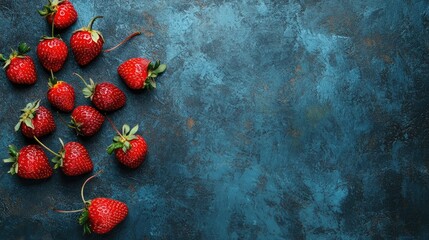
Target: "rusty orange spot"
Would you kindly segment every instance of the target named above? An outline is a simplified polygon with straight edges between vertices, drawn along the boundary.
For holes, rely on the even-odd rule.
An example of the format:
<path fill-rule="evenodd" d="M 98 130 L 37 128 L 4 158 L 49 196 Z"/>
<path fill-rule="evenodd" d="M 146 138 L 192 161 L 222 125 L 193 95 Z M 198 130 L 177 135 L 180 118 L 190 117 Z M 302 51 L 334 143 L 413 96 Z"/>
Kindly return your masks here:
<path fill-rule="evenodd" d="M 154 33 L 143 28 L 142 28 L 141 32 L 147 37 L 153 37 L 154 35 Z"/>
<path fill-rule="evenodd" d="M 191 118 L 190 117 L 187 121 L 187 123 L 188 129 L 192 129 L 195 125 L 195 121 Z"/>
<path fill-rule="evenodd" d="M 301 134 L 299 130 L 295 129 L 291 129 L 288 131 L 289 135 L 291 135 L 292 137 L 296 137 L 295 138 L 300 136 Z"/>
<path fill-rule="evenodd" d="M 385 62 L 389 64 L 392 64 L 393 63 L 393 59 L 389 56 L 385 54 L 384 54 L 381 56 L 384 61 Z"/>
<path fill-rule="evenodd" d="M 376 45 L 376 41 L 374 39 L 370 38 L 365 38 L 364 40 L 364 44 L 369 47 L 372 47 Z"/>

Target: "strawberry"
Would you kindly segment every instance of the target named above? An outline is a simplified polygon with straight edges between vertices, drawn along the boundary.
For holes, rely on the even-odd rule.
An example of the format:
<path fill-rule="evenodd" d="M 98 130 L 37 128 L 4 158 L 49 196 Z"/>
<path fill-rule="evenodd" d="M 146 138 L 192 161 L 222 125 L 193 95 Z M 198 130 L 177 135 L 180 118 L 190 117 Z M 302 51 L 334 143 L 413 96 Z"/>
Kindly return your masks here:
<path fill-rule="evenodd" d="M 117 70 L 119 75 L 123 80 L 128 87 L 136 90 L 145 88 L 152 89 L 156 88 L 156 84 L 155 79 L 157 76 L 165 71 L 167 66 L 164 64 L 160 64 L 160 61 L 152 62 L 150 60 L 143 58 L 131 58 L 120 65 Z"/>
<path fill-rule="evenodd" d="M 79 219 L 79 223 L 84 226 L 84 231 L 87 233 L 93 232 L 99 234 L 103 234 L 107 233 L 113 229 L 117 225 L 125 219 L 128 213 L 128 208 L 126 204 L 122 202 L 113 199 L 107 198 L 96 198 L 86 203 L 86 208 Z"/>
<path fill-rule="evenodd" d="M 56 156 L 52 160 L 53 164 L 55 162 L 54 169 L 61 168 L 64 174 L 68 176 L 76 176 L 90 172 L 93 170 L 93 164 L 88 152 L 85 147 L 81 144 L 77 142 L 70 142 L 64 145 L 64 142 L 60 139 L 59 139 L 62 146 L 62 149 L 57 153 L 52 150 L 46 146 L 36 137 L 34 139 L 43 147 L 50 152 Z"/>
<path fill-rule="evenodd" d="M 71 115 L 72 120 L 71 121 L 71 127 L 75 129 L 79 135 L 86 136 L 91 136 L 99 131 L 104 121 L 104 116 L 94 108 L 89 106 L 77 106 L 73 111 Z"/>
<path fill-rule="evenodd" d="M 93 60 L 101 53 L 104 43 L 104 39 L 101 32 L 92 29 L 92 25 L 97 18 L 102 18 L 102 16 L 96 16 L 91 19 L 87 27 L 84 27 L 80 29 L 75 31 L 71 37 L 70 41 L 70 45 L 76 61 L 79 65 L 83 66 L 89 64 Z"/>
<path fill-rule="evenodd" d="M 117 110 L 121 108 L 125 105 L 126 101 L 126 97 L 123 91 L 113 84 L 108 82 L 106 82 L 95 84 L 93 80 L 90 77 L 90 84 L 88 84 L 78 73 L 73 73 L 81 79 L 86 86 L 83 91 L 85 98 L 89 98 L 96 107 L 101 111 L 109 112 Z"/>
<path fill-rule="evenodd" d="M 47 21 L 50 25 L 54 24 L 54 27 L 59 30 L 63 30 L 71 26 L 77 21 L 78 15 L 72 3 L 68 0 L 48 0 L 48 4 L 43 7 L 43 9 L 38 11 L 40 15 L 46 17 Z"/>
<path fill-rule="evenodd" d="M 119 162 L 126 166 L 130 168 L 136 168 L 142 164 L 145 159 L 147 152 L 147 145 L 145 139 L 139 135 L 135 135 L 138 130 L 138 125 L 137 125 L 131 129 L 127 124 L 123 125 L 122 130 L 122 134 L 112 125 L 118 134 L 118 135 L 113 138 L 113 143 L 107 148 L 107 152 L 111 155 L 115 151 L 115 155 Z"/>
<path fill-rule="evenodd" d="M 2 160 L 6 163 L 14 163 L 8 172 L 13 175 L 16 174 L 20 177 L 27 179 L 43 179 L 48 178 L 53 175 L 53 171 L 49 163 L 48 158 L 41 147 L 36 145 L 28 145 L 22 148 L 18 151 L 16 147 L 10 144 L 9 149 L 10 158 Z"/>
<path fill-rule="evenodd" d="M 25 43 L 20 43 L 18 47 L 18 51 L 13 50 L 8 59 L 4 58 L 4 56 L 0 53 L 0 61 L 4 62 L 3 68 L 6 70 L 6 75 L 9 80 L 14 84 L 23 85 L 31 85 L 36 83 L 37 79 L 36 68 L 33 60 L 30 56 L 24 55 L 30 51 L 30 47 Z"/>
<path fill-rule="evenodd" d="M 21 116 L 19 121 L 15 127 L 15 131 L 18 131 L 21 127 L 21 131 L 23 135 L 29 138 L 37 137 L 41 137 L 49 134 L 53 132 L 56 127 L 54 119 L 52 113 L 46 108 L 40 105 L 40 100 L 36 100 L 38 101 L 32 102 L 27 104 L 25 108 L 21 110 L 23 112 Z"/>
<path fill-rule="evenodd" d="M 89 233 L 93 232 L 99 234 L 105 234 L 110 231 L 125 219 L 128 214 L 128 208 L 126 204 L 115 199 L 101 197 L 86 201 L 84 197 L 84 188 L 87 182 L 96 176 L 96 174 L 86 180 L 82 186 L 81 191 L 81 198 L 85 205 L 84 209 L 67 211 L 61 210 L 54 210 L 57 212 L 63 213 L 67 213 L 82 212 L 79 218 L 79 224 L 84 226 L 84 233 Z"/>
<path fill-rule="evenodd" d="M 38 58 L 42 65 L 47 71 L 51 70 L 55 72 L 59 71 L 63 66 L 67 58 L 68 54 L 68 50 L 67 46 L 61 38 L 43 36 L 40 41 L 37 47 L 37 54 Z"/>
<path fill-rule="evenodd" d="M 59 80 L 53 75 L 52 70 L 51 72 L 51 76 L 48 80 L 48 83 L 49 89 L 47 93 L 47 98 L 51 105 L 60 110 L 65 112 L 69 112 L 73 110 L 74 106 L 75 98 L 75 93 L 74 89 L 71 85 L 66 82 Z"/>

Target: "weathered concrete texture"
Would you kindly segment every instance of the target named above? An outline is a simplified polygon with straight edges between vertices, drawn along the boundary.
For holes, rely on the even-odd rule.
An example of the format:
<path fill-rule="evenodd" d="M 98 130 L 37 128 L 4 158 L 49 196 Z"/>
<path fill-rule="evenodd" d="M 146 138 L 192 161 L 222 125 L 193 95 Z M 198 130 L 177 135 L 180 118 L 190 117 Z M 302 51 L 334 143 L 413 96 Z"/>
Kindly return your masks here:
<path fill-rule="evenodd" d="M 86 68 L 78 68 L 71 53 L 64 69 L 56 75 L 68 81 L 78 90 L 83 86 L 71 72 L 77 72 L 96 81 L 111 81 L 127 92 L 128 102 L 124 109 L 109 115 L 117 125 L 138 123 L 149 145 L 149 154 L 145 164 L 133 172 L 122 167 L 104 151 L 115 133 L 106 122 L 100 134 L 88 139 L 78 138 L 60 122 L 59 116 L 68 119 L 68 115 L 55 113 L 58 126 L 56 133 L 42 140 L 56 150 L 60 147 L 58 136 L 66 141 L 79 140 L 89 149 L 96 165 L 96 170 L 104 169 L 104 174 L 88 185 L 86 195 L 88 199 L 99 196 L 112 197 L 127 203 L 130 209 L 129 218 L 107 236 L 114 239 L 188 239 L 429 239 L 429 115 L 427 94 L 429 87 L 429 9 L 427 1 L 372 1 L 311 0 L 169 1 L 93 1 L 73 0 L 79 15 L 78 23 L 61 35 L 68 41 L 73 30 L 85 25 L 93 15 L 104 15 L 93 25 L 104 33 L 108 49 L 133 31 L 140 30 L 144 33 L 113 52 L 104 54 Z M 80 239 L 82 232 L 76 221 L 77 214 L 63 215 L 52 212 L 51 207 L 74 209 L 82 207 L 79 192 L 80 186 L 86 177 L 68 178 L 57 172 L 50 180 L 39 182 L 25 181 L 6 175 L 7 165 L 1 167 L 0 184 L 0 239 Z M 42 1 L 23 4 L 18 1 L 4 0 L 0 2 L 1 36 L 1 52 L 6 52 L 19 41 L 27 41 L 33 48 L 32 57 L 40 36 L 49 33 L 49 27 L 34 11 L 43 5 Z M 22 146 L 28 143 L 13 127 L 24 104 L 39 98 L 47 105 L 45 96 L 48 73 L 38 64 L 39 81 L 34 87 L 22 88 L 13 87 L 2 72 L 0 84 L 1 99 L 0 120 L 2 158 L 7 157 L 7 144 Z M 158 90 L 134 92 L 128 90 L 116 73 L 117 66 L 126 59 L 140 56 L 162 60 L 170 67 L 158 80 Z M 77 104 L 90 104 L 82 95 L 78 95 Z"/>

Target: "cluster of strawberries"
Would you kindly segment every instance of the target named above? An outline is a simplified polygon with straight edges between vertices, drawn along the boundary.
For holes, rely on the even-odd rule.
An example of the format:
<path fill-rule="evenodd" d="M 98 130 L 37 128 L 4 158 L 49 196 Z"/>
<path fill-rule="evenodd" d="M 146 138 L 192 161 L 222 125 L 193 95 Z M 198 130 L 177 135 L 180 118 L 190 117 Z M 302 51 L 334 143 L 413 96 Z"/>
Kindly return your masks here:
<path fill-rule="evenodd" d="M 56 78 L 53 73 L 62 69 L 68 54 L 68 48 L 65 42 L 58 36 L 54 36 L 54 30 L 65 30 L 77 21 L 78 15 L 72 3 L 68 0 L 48 0 L 49 2 L 39 13 L 46 18 L 48 23 L 52 26 L 52 37 L 43 36 L 37 47 L 37 56 L 42 66 L 51 73 L 48 83 L 49 89 L 46 97 L 53 107 L 64 112 L 71 112 L 71 122 L 70 127 L 74 128 L 79 135 L 87 137 L 97 134 L 106 118 L 118 134 L 113 139 L 113 143 L 106 149 L 109 154 L 115 153 L 116 157 L 120 163 L 130 168 L 137 168 L 144 161 L 147 151 L 147 145 L 143 137 L 137 134 L 138 125 L 132 128 L 126 124 L 122 128 L 122 132 L 116 129 L 113 123 L 104 113 L 115 111 L 123 107 L 126 102 L 126 96 L 123 91 L 110 82 L 96 83 L 91 79 L 87 82 L 84 78 L 75 73 L 77 77 L 81 79 L 86 86 L 83 90 L 85 97 L 90 99 L 95 107 L 89 106 L 75 106 L 75 92 L 72 86 L 66 82 Z M 62 147 L 57 153 L 41 143 L 40 138 L 52 133 L 56 127 L 53 115 L 49 109 L 40 105 L 40 100 L 26 104 L 15 130 L 20 130 L 24 136 L 37 141 L 39 145 L 26 145 L 19 150 L 13 146 L 9 146 L 9 158 L 3 161 L 7 163 L 13 163 L 9 173 L 14 174 L 26 179 L 44 179 L 52 176 L 53 170 L 43 148 L 53 154 L 54 169 L 61 168 L 64 174 L 68 176 L 76 176 L 88 173 L 93 171 L 93 163 L 86 148 L 80 142 L 69 142 L 65 144 L 60 138 Z M 94 232 L 100 234 L 107 233 L 123 220 L 128 215 L 128 208 L 125 203 L 109 198 L 97 198 L 87 201 L 83 198 L 83 191 L 85 184 L 96 175 L 86 180 L 81 189 L 82 197 L 85 207 L 78 211 L 83 212 L 78 222 L 83 225 L 85 232 Z M 159 62 L 152 62 L 144 58 L 132 58 L 122 63 L 117 70 L 119 75 L 128 87 L 135 90 L 146 88 L 151 89 L 156 87 L 155 78 L 166 70 L 166 65 Z M 90 20 L 89 25 L 74 32 L 70 40 L 70 46 L 76 61 L 81 67 L 87 65 L 101 53 L 105 39 L 100 32 L 92 29 L 93 22 L 102 16 L 96 16 Z M 33 85 L 37 80 L 36 68 L 33 59 L 25 54 L 31 49 L 26 43 L 20 43 L 17 51 L 13 50 L 8 59 L 0 54 L 0 59 L 3 63 L 7 78 L 15 85 Z M 138 32 L 129 36 L 125 41 L 138 34 Z"/>

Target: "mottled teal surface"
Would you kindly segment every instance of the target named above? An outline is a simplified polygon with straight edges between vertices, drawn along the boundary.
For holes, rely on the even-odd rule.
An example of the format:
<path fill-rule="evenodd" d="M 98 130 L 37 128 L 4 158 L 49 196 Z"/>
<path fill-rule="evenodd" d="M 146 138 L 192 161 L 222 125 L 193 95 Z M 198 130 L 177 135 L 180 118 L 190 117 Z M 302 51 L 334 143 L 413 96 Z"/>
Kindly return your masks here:
<path fill-rule="evenodd" d="M 104 173 L 87 186 L 86 198 L 112 197 L 127 203 L 130 211 L 126 220 L 106 237 L 114 239 L 429 239 L 429 99 L 427 95 L 429 88 L 429 2 L 422 0 L 363 1 L 341 0 L 257 0 L 221 1 L 216 0 L 178 1 L 93 1 L 73 0 L 79 15 L 78 23 L 61 35 L 68 42 L 73 30 L 85 25 L 93 15 L 104 15 L 93 26 L 103 32 L 106 41 L 105 48 L 112 47 L 133 31 L 139 30 L 144 33 L 116 50 L 102 55 L 86 68 L 76 66 L 71 51 L 65 67 L 57 76 L 69 82 L 78 90 L 83 87 L 73 72 L 95 80 L 113 82 L 126 92 L 128 99 L 126 108 L 109 115 L 116 124 L 138 124 L 149 145 L 149 154 L 145 163 L 135 171 L 122 168 L 105 150 L 115 133 L 106 122 L 100 133 L 89 139 L 78 138 L 58 118 L 70 119 L 67 114 L 54 113 L 58 127 L 57 132 L 42 140 L 54 149 L 60 149 L 59 136 L 66 141 L 80 141 L 89 149 L 97 170 L 103 169 Z M 76 209 L 82 206 L 79 194 L 80 187 L 86 177 L 69 178 L 58 172 L 49 180 L 40 182 L 24 181 L 6 174 L 9 167 L 3 164 L 0 170 L 0 239 L 78 239 L 82 237 L 82 228 L 76 223 L 77 214 L 64 215 L 53 212 L 50 208 Z M 46 1 L 23 1 L 1 0 L 0 5 L 0 52 L 7 52 L 20 41 L 27 41 L 33 49 L 29 54 L 36 59 L 35 48 L 41 35 L 49 33 L 49 28 L 36 12 Z M 32 87 L 18 88 L 7 82 L 4 72 L 0 74 L 0 106 L 1 158 L 7 157 L 7 145 L 14 144 L 20 146 L 30 143 L 21 134 L 12 132 L 21 108 L 28 102 L 41 98 L 44 105 L 49 106 L 45 97 L 48 73 L 37 63 L 39 82 Z M 160 60 L 168 65 L 166 73 L 158 78 L 158 88 L 154 91 L 133 92 L 128 90 L 115 71 L 119 64 L 128 58 L 141 56 Z M 80 105 L 90 103 L 79 93 L 76 101 Z M 103 239 L 91 235 L 88 239 Z"/>

